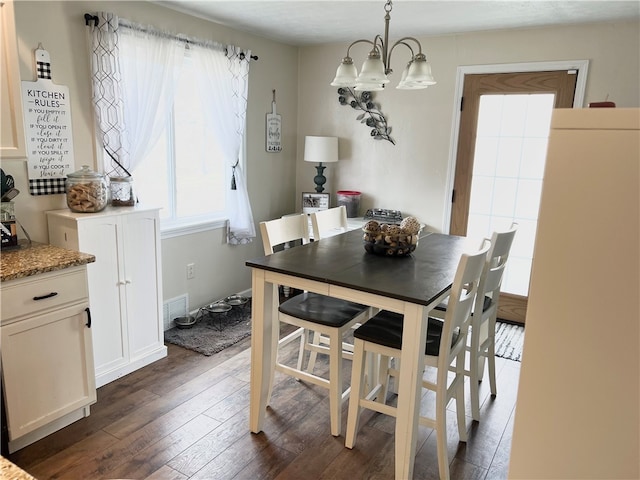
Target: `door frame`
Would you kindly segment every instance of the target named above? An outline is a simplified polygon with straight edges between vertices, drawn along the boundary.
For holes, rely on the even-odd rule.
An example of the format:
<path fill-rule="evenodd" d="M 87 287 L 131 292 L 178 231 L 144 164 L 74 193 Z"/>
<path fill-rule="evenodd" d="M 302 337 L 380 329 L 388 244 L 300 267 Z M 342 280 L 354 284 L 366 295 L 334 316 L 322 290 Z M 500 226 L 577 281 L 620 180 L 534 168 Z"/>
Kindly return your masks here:
<path fill-rule="evenodd" d="M 575 108 L 582 108 L 583 104 L 588 70 L 589 60 L 568 60 L 566 61 L 553 61 L 480 65 L 458 66 L 457 71 L 454 98 L 452 130 L 450 142 L 446 192 L 449 200 L 445 201 L 441 231 L 445 233 L 449 233 L 451 219 L 452 205 L 451 198 L 453 194 L 458 145 L 461 111 L 461 105 L 465 76 L 473 74 L 528 72 L 559 70 L 578 70 L 573 104 Z"/>

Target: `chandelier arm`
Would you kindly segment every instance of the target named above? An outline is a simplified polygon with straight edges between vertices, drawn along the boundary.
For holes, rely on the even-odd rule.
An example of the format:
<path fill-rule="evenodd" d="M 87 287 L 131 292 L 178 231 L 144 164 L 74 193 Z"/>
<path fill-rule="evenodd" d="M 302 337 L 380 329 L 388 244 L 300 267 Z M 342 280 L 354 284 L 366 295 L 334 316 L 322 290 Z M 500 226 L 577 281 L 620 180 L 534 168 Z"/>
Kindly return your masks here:
<path fill-rule="evenodd" d="M 397 45 L 402 43 L 410 48 L 412 52 L 412 55 L 414 55 L 413 48 L 412 50 L 406 42 L 408 40 L 414 41 L 418 48 L 418 54 L 422 54 L 422 48 L 421 44 L 416 38 L 412 37 L 404 37 L 394 42 L 394 47 Z"/>
<path fill-rule="evenodd" d="M 375 49 L 376 45 L 375 41 L 371 42 L 373 41 L 365 39 L 360 39 L 351 43 L 348 48 L 346 56 L 349 57 L 350 57 L 350 48 L 359 43 L 366 43 L 371 44 Z"/>
<path fill-rule="evenodd" d="M 387 59 L 386 70 L 388 70 L 384 73 L 388 74 L 392 72 L 391 65 L 391 59 L 392 53 L 396 46 L 401 45 L 405 45 L 411 52 L 412 60 L 416 55 L 413 49 L 410 44 L 405 41 L 410 40 L 415 42 L 418 46 L 419 50 L 418 54 L 422 54 L 421 45 L 419 41 L 413 37 L 403 37 L 395 42 L 389 51 Z"/>

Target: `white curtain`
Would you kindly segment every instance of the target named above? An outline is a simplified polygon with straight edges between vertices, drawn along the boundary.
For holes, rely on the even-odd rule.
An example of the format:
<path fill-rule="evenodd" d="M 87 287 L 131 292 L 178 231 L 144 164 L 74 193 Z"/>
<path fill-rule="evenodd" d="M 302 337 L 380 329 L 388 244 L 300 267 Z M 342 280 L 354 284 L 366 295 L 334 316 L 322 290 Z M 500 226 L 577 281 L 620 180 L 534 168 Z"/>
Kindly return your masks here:
<path fill-rule="evenodd" d="M 231 45 L 206 44 L 191 46 L 191 55 L 202 66 L 204 75 L 199 77 L 204 84 L 201 89 L 206 94 L 203 100 L 217 143 L 221 146 L 227 166 L 231 171 L 232 179 L 227 198 L 227 211 L 229 219 L 227 229 L 227 241 L 231 244 L 245 244 L 251 242 L 256 236 L 255 227 L 244 176 L 239 160 L 240 151 L 245 132 L 250 51 L 241 52 L 239 48 Z"/>
<path fill-rule="evenodd" d="M 91 54 L 93 98 L 98 129 L 106 151 L 115 158 L 105 157 L 105 171 L 122 175 L 134 169 L 154 144 L 163 130 L 166 113 L 173 105 L 175 80 L 178 76 L 185 52 L 185 45 L 189 45 L 190 53 L 203 70 L 205 97 L 202 102 L 216 139 L 222 150 L 233 180 L 227 193 L 227 241 L 231 244 L 243 244 L 251 242 L 256 236 L 255 228 L 244 175 L 239 160 L 240 150 L 244 136 L 247 100 L 250 51 L 243 52 L 237 47 L 198 40 L 194 41 L 123 20 L 110 13 L 97 13 L 99 26 L 89 26 Z"/>
<path fill-rule="evenodd" d="M 151 149 L 165 129 L 165 120 L 173 104 L 175 85 L 184 56 L 185 43 L 175 37 L 149 31 L 140 26 L 132 25 L 131 28 L 121 28 L 121 37 L 122 51 L 127 55 L 120 54 L 120 65 L 123 78 L 123 90 L 126 137 L 128 141 L 130 170 L 134 170 Z"/>
<path fill-rule="evenodd" d="M 100 12 L 98 16 L 98 27 L 90 26 L 93 98 L 98 126 L 105 149 L 109 154 L 104 161 L 105 171 L 120 175 L 129 174 L 143 158 L 156 141 L 164 128 L 164 119 L 173 102 L 174 83 L 183 59 L 184 43 L 174 36 L 125 21 L 110 13 Z M 114 161 L 109 155 L 116 156 Z"/>
<path fill-rule="evenodd" d="M 128 150 L 123 143 L 125 126 L 123 107 L 122 80 L 118 56 L 118 16 L 105 12 L 97 12 L 97 26 L 91 23 L 87 29 L 89 34 L 92 92 L 97 129 L 105 150 L 122 164 L 128 164 Z M 104 156 L 104 172 L 112 172 L 117 167 L 109 156 Z"/>

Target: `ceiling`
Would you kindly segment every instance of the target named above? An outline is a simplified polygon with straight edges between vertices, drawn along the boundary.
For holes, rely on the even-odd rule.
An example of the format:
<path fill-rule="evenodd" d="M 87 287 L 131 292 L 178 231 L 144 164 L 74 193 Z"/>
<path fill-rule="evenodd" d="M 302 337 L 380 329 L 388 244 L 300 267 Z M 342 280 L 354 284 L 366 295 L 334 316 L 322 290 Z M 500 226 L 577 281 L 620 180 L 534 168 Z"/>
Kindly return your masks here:
<path fill-rule="evenodd" d="M 304 1 L 288 0 L 275 1 L 265 0 L 156 0 L 155 2 L 173 9 L 290 45 L 301 46 L 339 42 L 344 43 L 363 38 L 372 40 L 375 35 L 384 33 L 384 0 L 335 1 L 325 0 Z M 396 0 L 392 7 L 389 36 L 392 40 L 405 36 L 427 36 L 500 29 L 526 28 L 621 20 L 640 19 L 640 0 L 621 1 L 611 0 L 536 0 L 522 1 L 478 0 L 474 1 L 456 0 Z"/>

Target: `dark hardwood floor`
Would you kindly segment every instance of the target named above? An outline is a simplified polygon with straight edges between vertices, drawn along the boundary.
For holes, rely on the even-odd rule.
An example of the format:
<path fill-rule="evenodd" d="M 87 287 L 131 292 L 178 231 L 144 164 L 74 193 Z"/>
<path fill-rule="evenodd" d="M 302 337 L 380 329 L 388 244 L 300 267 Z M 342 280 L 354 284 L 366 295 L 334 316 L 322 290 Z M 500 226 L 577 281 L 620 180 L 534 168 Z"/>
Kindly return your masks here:
<path fill-rule="evenodd" d="M 394 475 L 394 418 L 367 411 L 363 415 L 356 446 L 352 451 L 344 447 L 344 437 L 332 437 L 329 430 L 329 408 L 325 390 L 278 374 L 263 433 L 251 434 L 248 427 L 250 360 L 250 342 L 248 338 L 238 344 L 209 357 L 169 344 L 167 357 L 98 389 L 98 401 L 91 409 L 91 415 L 9 456 L 10 460 L 40 480 L 56 478 L 73 479 L 172 479 L 242 479 L 392 479 Z M 458 442 L 454 403 L 449 404 L 448 445 L 452 479 L 507 479 L 513 419 L 520 363 L 498 358 L 498 396 L 492 399 L 488 392 L 488 379 L 481 383 L 481 422 L 473 422 L 467 410 L 468 443 Z M 420 427 L 414 473 L 416 479 L 438 479 L 435 439 L 431 429 Z M 422 407 L 429 409 L 431 397 L 425 394 Z M 342 423 L 346 425 L 347 407 L 345 403 Z"/>

